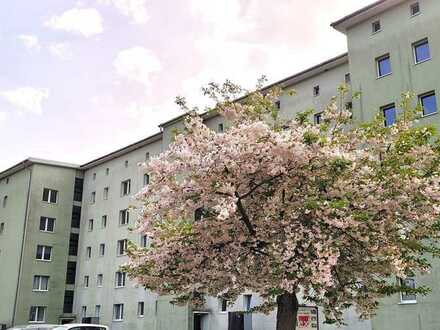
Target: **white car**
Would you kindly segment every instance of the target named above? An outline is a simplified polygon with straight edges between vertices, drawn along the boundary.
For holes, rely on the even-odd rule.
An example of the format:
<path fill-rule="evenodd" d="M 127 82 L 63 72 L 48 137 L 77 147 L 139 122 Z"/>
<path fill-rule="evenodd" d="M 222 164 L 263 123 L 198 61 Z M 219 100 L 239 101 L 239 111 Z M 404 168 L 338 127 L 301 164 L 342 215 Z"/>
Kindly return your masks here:
<path fill-rule="evenodd" d="M 7 329 L 8 330 L 28 330 L 26 329 L 35 330 L 109 330 L 108 326 L 93 324 L 80 324 L 70 323 L 68 324 L 60 325 L 38 324 L 34 324 L 22 326 L 17 326 Z"/>

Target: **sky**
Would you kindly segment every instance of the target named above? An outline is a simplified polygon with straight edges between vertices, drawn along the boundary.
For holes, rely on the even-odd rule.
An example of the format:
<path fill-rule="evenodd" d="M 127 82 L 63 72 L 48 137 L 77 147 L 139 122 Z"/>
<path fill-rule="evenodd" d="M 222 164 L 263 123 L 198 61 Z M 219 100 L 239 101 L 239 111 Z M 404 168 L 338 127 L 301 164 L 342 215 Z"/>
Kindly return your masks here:
<path fill-rule="evenodd" d="M 190 104 L 204 107 L 206 101 L 200 94 L 200 88 L 212 81 L 219 82 L 230 79 L 247 87 L 253 87 L 257 79 L 264 74 L 271 83 L 346 52 L 346 37 L 330 27 L 330 23 L 374 1 L 369 0 L 143 0 L 15 0 L 0 2 L 0 171 L 5 169 L 29 157 L 33 157 L 82 164 L 160 131 L 157 125 L 182 113 L 174 103 L 175 96 L 185 96 Z"/>

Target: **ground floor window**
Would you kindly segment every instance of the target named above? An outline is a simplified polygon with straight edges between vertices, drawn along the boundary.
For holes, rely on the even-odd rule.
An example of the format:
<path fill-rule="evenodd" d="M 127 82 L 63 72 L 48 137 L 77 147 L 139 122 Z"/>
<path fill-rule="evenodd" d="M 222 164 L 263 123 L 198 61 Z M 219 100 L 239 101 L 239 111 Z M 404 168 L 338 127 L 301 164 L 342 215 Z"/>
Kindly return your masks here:
<path fill-rule="evenodd" d="M 42 306 L 31 306 L 30 311 L 29 322 L 44 322 L 45 320 L 46 312 L 46 308 L 48 307 Z"/>

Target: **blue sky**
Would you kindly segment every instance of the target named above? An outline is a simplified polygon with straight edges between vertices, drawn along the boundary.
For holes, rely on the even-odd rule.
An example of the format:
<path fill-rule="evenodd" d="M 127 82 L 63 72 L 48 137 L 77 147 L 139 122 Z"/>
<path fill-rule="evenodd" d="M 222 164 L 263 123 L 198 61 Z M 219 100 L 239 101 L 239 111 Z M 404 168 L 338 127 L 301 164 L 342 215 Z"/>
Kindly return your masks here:
<path fill-rule="evenodd" d="M 264 74 L 273 82 L 346 51 L 346 41 L 343 35 L 328 26 L 331 22 L 374 1 L 371 0 L 316 0 L 312 1 L 280 0 L 269 1 L 257 0 L 84 0 L 13 0 L 0 3 L 0 117 L 0 171 L 28 157 L 37 157 L 81 164 L 158 131 L 158 124 L 181 113 L 173 102 L 177 95 L 186 96 L 192 103 L 203 105 L 204 101 L 200 96 L 200 87 L 210 81 L 222 81 L 227 78 L 251 87 L 258 77 Z"/>

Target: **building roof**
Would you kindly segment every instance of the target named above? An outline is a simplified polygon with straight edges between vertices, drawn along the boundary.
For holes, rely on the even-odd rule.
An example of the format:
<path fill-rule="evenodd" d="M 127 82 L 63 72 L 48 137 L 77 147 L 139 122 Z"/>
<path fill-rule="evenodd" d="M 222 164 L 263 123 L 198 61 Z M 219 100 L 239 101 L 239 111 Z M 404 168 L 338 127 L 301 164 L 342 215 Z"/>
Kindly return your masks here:
<path fill-rule="evenodd" d="M 388 9 L 405 1 L 406 0 L 379 0 L 352 13 L 332 23 L 331 26 L 340 32 L 345 33 L 347 29 L 355 25 L 373 17 L 383 12 Z"/>
<path fill-rule="evenodd" d="M 88 162 L 80 166 L 78 165 L 64 163 L 53 161 L 34 158 L 29 158 L 0 173 L 0 179 L 14 173 L 35 163 L 48 165 L 86 170 L 99 165 L 108 161 L 124 155 L 130 152 L 161 139 L 163 134 L 162 131 L 122 148 Z M 348 54 L 344 53 L 300 72 L 264 87 L 263 91 L 268 90 L 276 85 L 286 88 L 339 66 L 348 62 Z M 187 114 L 183 114 L 158 125 L 162 129 L 179 121 Z M 206 120 L 218 115 L 213 111 L 208 111 L 200 115 Z M 246 95 L 236 100 L 238 102 L 246 98 Z"/>
<path fill-rule="evenodd" d="M 113 159 L 124 155 L 132 151 L 140 148 L 153 142 L 160 140 L 162 137 L 162 131 L 146 138 L 110 153 L 100 157 L 80 166 L 81 169 L 85 170 L 99 165 L 103 163 Z"/>
<path fill-rule="evenodd" d="M 76 169 L 78 169 L 81 167 L 79 165 L 75 164 L 61 162 L 30 157 L 7 169 L 1 172 L 0 173 L 0 179 L 2 179 L 22 170 L 34 164 L 39 164 L 57 167 Z"/>
<path fill-rule="evenodd" d="M 262 90 L 263 92 L 268 90 L 276 86 L 279 86 L 283 88 L 286 88 L 305 80 L 327 71 L 343 64 L 348 63 L 348 53 L 345 53 L 325 61 L 319 64 L 304 70 L 300 72 L 266 86 Z M 173 118 L 159 125 L 162 128 L 173 124 L 181 120 L 186 114 L 181 115 Z M 201 114 L 205 120 L 210 118 L 216 116 L 216 113 L 212 111 L 208 111 Z M 248 96 L 244 95 L 244 96 L 236 100 L 238 102 L 243 100 Z"/>

